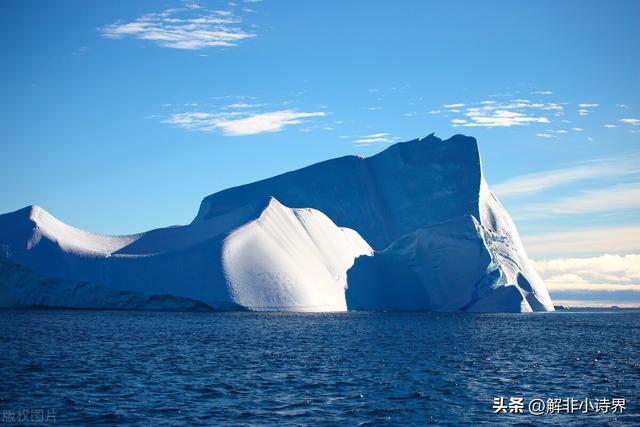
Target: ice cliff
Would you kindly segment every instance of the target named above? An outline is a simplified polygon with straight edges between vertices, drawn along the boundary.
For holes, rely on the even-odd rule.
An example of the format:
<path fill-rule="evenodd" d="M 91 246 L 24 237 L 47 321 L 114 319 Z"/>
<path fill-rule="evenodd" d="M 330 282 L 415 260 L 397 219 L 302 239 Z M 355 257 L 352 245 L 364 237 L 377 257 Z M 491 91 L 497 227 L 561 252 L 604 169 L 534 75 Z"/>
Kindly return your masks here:
<path fill-rule="evenodd" d="M 333 311 L 349 309 L 413 309 L 447 311 L 527 311 L 554 310 L 545 285 L 530 264 L 511 218 L 493 195 L 484 180 L 476 139 L 459 135 L 444 141 L 433 136 L 394 145 L 370 158 L 350 156 L 330 160 L 258 182 L 221 191 L 205 198 L 195 219 L 188 225 L 158 229 L 130 236 L 105 236 L 88 233 L 64 224 L 40 208 L 34 206 L 0 216 L 0 257 L 27 268 L 43 278 L 87 283 L 120 291 L 187 298 L 218 309 Z M 0 269 L 0 306 L 12 306 L 7 289 L 15 284 L 13 269 Z M 60 306 L 76 304 L 76 288 L 60 286 Z M 20 300 L 22 306 L 39 297 L 35 287 Z"/>

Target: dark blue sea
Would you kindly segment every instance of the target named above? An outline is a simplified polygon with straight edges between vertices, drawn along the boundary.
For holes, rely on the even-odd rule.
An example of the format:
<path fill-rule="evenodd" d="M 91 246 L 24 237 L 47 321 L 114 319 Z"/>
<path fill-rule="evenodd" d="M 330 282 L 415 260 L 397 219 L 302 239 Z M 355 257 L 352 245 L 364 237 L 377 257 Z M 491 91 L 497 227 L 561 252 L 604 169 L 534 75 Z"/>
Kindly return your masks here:
<path fill-rule="evenodd" d="M 572 312 L 525 314 L 459 314 L 355 312 L 335 314 L 139 312 L 113 311 L 0 311 L 0 408 L 5 425 L 185 425 L 462 425 L 640 425 L 640 311 Z M 572 399 L 583 404 L 580 410 L 554 412 L 557 405 L 551 404 L 552 413 L 530 414 L 528 404 L 534 400 Z M 501 400 L 513 413 L 499 411 Z M 617 413 L 612 412 L 611 400 L 617 401 Z M 523 413 L 518 412 L 519 398 L 523 399 Z"/>

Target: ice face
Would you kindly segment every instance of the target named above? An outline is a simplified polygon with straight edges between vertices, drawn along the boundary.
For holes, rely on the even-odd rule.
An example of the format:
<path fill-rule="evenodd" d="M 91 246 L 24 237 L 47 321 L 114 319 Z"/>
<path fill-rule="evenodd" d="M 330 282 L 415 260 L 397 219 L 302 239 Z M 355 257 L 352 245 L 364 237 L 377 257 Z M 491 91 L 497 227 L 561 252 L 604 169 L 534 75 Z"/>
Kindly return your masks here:
<path fill-rule="evenodd" d="M 554 310 L 543 283 L 532 281 L 540 278 L 518 265 L 520 256 L 505 237 L 485 228 L 472 216 L 465 216 L 410 233 L 393 242 L 388 248 L 371 256 L 359 257 L 348 273 L 347 306 L 352 309 L 505 312 L 526 312 L 542 310 Z"/>
<path fill-rule="evenodd" d="M 376 250 L 383 249 L 400 236 L 418 229 L 467 214 L 479 217 L 478 201 L 482 175 L 477 144 L 474 138 L 457 135 L 445 141 L 431 135 L 426 138 L 393 145 L 386 150 L 369 158 L 350 156 L 334 159 L 261 181 L 225 190 L 207 197 L 203 201 L 194 223 L 203 222 L 247 204 L 273 196 L 285 205 L 293 207 L 309 207 L 322 211 L 338 225 L 354 229 Z"/>

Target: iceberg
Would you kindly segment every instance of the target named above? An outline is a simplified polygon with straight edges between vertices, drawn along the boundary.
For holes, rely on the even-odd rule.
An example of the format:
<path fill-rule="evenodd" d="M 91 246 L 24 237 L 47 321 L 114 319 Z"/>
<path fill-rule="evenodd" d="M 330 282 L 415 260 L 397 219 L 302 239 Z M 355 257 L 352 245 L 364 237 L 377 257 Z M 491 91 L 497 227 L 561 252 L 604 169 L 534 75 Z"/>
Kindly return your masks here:
<path fill-rule="evenodd" d="M 204 198 L 195 219 L 188 225 L 162 228 L 127 236 L 108 236 L 89 233 L 63 223 L 36 205 L 0 216 L 0 258 L 29 270 L 44 280 L 67 281 L 143 295 L 165 295 L 199 302 L 215 309 L 307 311 L 339 311 L 354 309 L 465 311 L 549 311 L 554 309 L 546 288 L 527 257 L 512 219 L 491 192 L 484 178 L 476 139 L 458 134 L 444 141 L 432 134 L 427 137 L 393 145 L 372 157 L 345 156 L 257 182 L 224 190 Z M 0 270 L 0 306 L 11 306 L 16 294 L 16 268 Z M 59 305 L 63 306 L 65 293 L 71 307 L 77 287 L 60 285 Z M 24 307 L 32 299 L 37 306 L 38 292 L 34 286 L 20 300 Z"/>

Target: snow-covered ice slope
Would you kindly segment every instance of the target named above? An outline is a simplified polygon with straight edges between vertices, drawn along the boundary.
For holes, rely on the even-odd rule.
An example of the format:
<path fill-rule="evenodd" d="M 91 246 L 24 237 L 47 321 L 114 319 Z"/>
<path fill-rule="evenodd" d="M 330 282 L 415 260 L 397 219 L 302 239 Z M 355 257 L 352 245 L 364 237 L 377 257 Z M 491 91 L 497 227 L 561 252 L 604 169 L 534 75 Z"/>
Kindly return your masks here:
<path fill-rule="evenodd" d="M 223 246 L 223 269 L 228 281 L 232 298 L 238 305 L 254 310 L 335 311 L 343 311 L 348 308 L 345 301 L 346 273 L 357 256 L 373 253 L 368 244 L 354 230 L 338 228 L 325 214 L 313 209 L 288 209 L 273 199 L 258 219 L 236 230 L 225 239 Z"/>
<path fill-rule="evenodd" d="M 0 258 L 0 308 L 60 308 L 93 309 L 159 310 L 208 311 L 212 308 L 199 301 L 167 295 L 151 295 L 138 292 L 123 291 L 84 282 L 77 282 L 66 279 L 47 278 L 21 265 Z"/>
<path fill-rule="evenodd" d="M 521 310 L 553 310 L 545 285 L 529 263 L 512 220 L 490 191 L 484 180 L 477 143 L 474 138 L 458 135 L 444 141 L 431 135 L 425 138 L 397 144 L 370 158 L 347 156 L 327 161 L 258 182 L 221 191 L 205 198 L 195 219 L 189 225 L 164 228 L 129 236 L 114 237 L 91 234 L 63 224 L 38 207 L 32 207 L 0 216 L 0 256 L 28 267 L 44 276 L 92 283 L 128 291 L 172 295 L 200 300 L 217 308 L 304 310 L 337 310 L 345 308 L 344 292 L 346 272 L 358 255 L 369 255 L 372 247 L 379 252 L 371 258 L 375 264 L 399 247 L 407 236 L 414 234 L 422 246 L 432 244 L 427 242 L 443 224 L 451 224 L 451 236 L 470 232 L 469 217 L 475 220 L 476 237 L 470 239 L 487 248 L 490 260 L 484 274 L 491 287 L 508 289 L 492 293 L 498 302 L 490 304 L 488 299 L 474 299 L 464 306 L 453 300 L 443 302 L 442 309 L 511 310 L 514 303 L 509 299 L 513 289 L 519 290 L 522 301 Z M 411 266 L 399 262 L 386 286 L 403 291 L 398 286 L 399 278 L 417 270 L 420 277 L 457 277 L 456 265 L 463 264 L 486 265 L 480 251 L 466 254 L 467 246 L 451 242 L 442 247 L 440 259 L 427 251 L 420 251 L 411 258 Z M 446 281 L 428 283 L 431 301 Z M 459 286 L 472 294 L 478 283 L 460 280 Z M 355 268 L 361 271 L 360 263 L 368 263 L 365 256 Z M 360 283 L 350 288 L 354 290 L 368 284 Z"/>
<path fill-rule="evenodd" d="M 346 272 L 358 255 L 371 254 L 372 250 L 354 230 L 339 228 L 320 211 L 309 209 L 290 209 L 271 198 L 261 203 L 244 206 L 202 223 L 156 230 L 144 234 L 120 237 L 92 235 L 65 225 L 40 208 L 35 207 L 0 216 L 0 240 L 5 257 L 34 269 L 47 278 L 57 278 L 60 291 L 54 305 L 60 307 L 63 294 L 68 291 L 69 307 L 77 307 L 79 287 L 68 284 L 64 280 L 102 285 L 99 295 L 105 295 L 105 308 L 113 308 L 112 297 L 103 291 L 108 287 L 137 293 L 170 295 L 197 300 L 219 309 L 290 310 L 331 311 L 346 310 L 344 291 L 346 284 Z M 20 305 L 38 305 L 37 288 L 52 294 L 52 286 L 21 286 L 0 294 L 0 306 L 11 305 L 6 301 L 20 301 Z M 6 272 L 0 281 L 16 285 L 26 281 L 10 277 L 12 272 Z M 91 306 L 97 308 L 99 298 L 94 298 Z M 12 270 L 17 276 L 24 272 Z"/>

